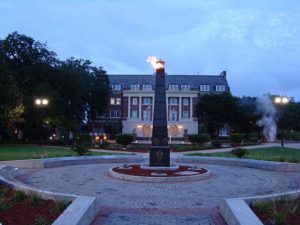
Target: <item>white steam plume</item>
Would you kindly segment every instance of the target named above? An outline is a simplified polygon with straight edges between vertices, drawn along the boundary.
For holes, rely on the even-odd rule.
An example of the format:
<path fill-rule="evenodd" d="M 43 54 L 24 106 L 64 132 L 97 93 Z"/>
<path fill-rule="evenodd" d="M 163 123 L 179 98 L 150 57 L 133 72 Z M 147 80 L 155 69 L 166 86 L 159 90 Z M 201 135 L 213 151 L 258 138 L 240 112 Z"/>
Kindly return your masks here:
<path fill-rule="evenodd" d="M 270 96 L 269 95 L 265 95 L 261 98 L 257 98 L 257 111 L 262 114 L 262 118 L 261 119 L 257 121 L 257 125 L 263 128 L 263 133 L 268 142 L 274 142 L 276 137 L 277 130 L 277 126 L 275 121 L 276 119 L 276 113 L 277 113 Z"/>

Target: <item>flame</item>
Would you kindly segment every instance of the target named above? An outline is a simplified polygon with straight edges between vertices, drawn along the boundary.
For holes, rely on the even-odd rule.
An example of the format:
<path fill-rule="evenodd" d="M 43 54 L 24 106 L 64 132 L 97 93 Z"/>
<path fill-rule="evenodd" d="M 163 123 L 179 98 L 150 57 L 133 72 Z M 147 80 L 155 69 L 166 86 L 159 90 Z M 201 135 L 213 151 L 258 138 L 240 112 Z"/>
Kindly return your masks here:
<path fill-rule="evenodd" d="M 156 62 L 158 61 L 157 57 L 153 56 L 148 56 L 147 60 L 146 61 L 151 64 L 151 66 L 155 69 L 157 69 L 158 64 L 157 66 Z"/>

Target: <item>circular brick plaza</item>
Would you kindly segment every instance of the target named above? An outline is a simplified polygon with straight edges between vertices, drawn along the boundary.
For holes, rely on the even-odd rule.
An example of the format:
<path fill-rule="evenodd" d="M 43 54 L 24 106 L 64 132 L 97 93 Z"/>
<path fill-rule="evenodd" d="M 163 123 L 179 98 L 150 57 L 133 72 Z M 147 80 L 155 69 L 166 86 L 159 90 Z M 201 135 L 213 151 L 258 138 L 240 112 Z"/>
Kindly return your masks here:
<path fill-rule="evenodd" d="M 299 176 L 300 172 L 277 172 L 241 167 L 218 165 L 198 165 L 211 171 L 211 176 L 203 180 L 187 182 L 161 183 L 148 183 L 132 182 L 117 179 L 110 176 L 108 172 L 111 167 L 120 166 L 120 164 L 114 163 L 102 163 L 100 164 L 88 164 L 58 167 L 43 169 L 20 169 L 20 175 L 16 177 L 20 181 L 30 186 L 45 190 L 53 191 L 57 192 L 97 197 L 98 205 L 100 208 L 100 212 L 93 224 L 168 224 L 180 223 L 183 224 L 213 224 L 217 225 L 225 224 L 220 215 L 218 209 L 224 199 L 229 198 L 252 196 L 284 192 L 298 189 L 300 184 Z M 184 164 L 188 166 L 194 166 L 194 164 Z"/>

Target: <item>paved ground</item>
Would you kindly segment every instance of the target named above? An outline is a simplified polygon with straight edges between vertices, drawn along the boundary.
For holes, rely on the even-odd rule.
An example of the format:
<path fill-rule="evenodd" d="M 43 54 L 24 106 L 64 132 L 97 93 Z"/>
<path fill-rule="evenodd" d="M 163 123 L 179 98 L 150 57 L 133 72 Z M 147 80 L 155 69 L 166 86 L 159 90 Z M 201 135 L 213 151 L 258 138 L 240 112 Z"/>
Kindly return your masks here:
<path fill-rule="evenodd" d="M 89 164 L 83 165 L 69 166 L 37 170 L 29 169 L 23 169 L 17 179 L 31 186 L 52 191 L 77 194 L 91 196 L 96 196 L 101 212 L 94 221 L 93 225 L 102 224 L 106 225 L 115 224 L 119 224 L 123 225 L 130 224 L 152 224 L 182 224 L 223 225 L 225 224 L 218 212 L 218 208 L 224 198 L 239 197 L 268 194 L 298 189 L 300 186 L 300 173 L 281 173 L 247 168 L 216 165 L 202 165 L 211 171 L 212 177 L 202 181 L 171 183 L 169 184 L 137 183 L 124 181 L 111 178 L 108 174 L 108 169 L 119 164 Z"/>

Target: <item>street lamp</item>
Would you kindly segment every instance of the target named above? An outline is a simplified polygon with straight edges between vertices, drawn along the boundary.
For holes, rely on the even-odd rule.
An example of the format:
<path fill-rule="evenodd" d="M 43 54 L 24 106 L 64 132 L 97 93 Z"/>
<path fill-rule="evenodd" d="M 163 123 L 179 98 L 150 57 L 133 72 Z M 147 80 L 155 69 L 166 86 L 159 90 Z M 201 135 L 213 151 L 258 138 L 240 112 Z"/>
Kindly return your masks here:
<path fill-rule="evenodd" d="M 276 104 L 281 106 L 285 105 L 289 103 L 289 99 L 287 97 L 279 96 L 277 97 L 275 97 L 274 102 Z M 284 147 L 284 133 L 283 126 L 281 126 L 281 146 Z M 281 108 L 281 118 L 283 114 L 283 113 Z"/>
<path fill-rule="evenodd" d="M 47 106 L 49 104 L 49 100 L 45 98 L 36 98 L 35 101 L 35 105 L 37 106 L 38 112 L 39 121 L 40 125 L 39 138 L 39 146 L 43 145 L 42 144 L 41 132 L 42 130 L 42 121 L 40 108 L 43 107 Z"/>

